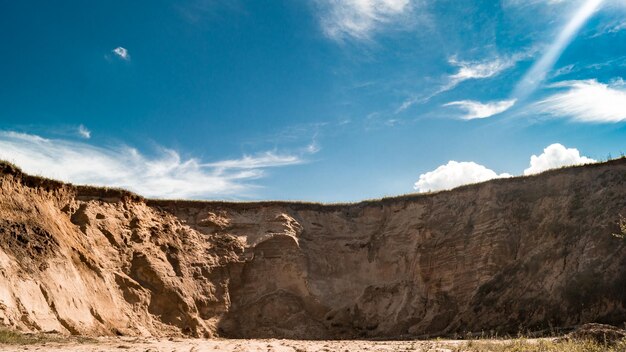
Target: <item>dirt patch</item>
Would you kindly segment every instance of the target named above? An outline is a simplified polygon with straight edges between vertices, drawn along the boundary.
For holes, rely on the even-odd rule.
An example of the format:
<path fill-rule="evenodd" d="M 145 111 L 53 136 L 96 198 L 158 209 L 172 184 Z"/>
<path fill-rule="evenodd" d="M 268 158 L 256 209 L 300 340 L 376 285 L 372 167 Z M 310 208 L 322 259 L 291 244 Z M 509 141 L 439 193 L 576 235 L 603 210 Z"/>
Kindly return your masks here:
<path fill-rule="evenodd" d="M 33 264 L 43 270 L 47 265 L 47 261 L 50 257 L 54 256 L 59 247 L 59 243 L 50 233 L 40 226 L 30 223 L 14 222 L 2 219 L 0 222 L 0 247 L 20 260 L 17 262 L 26 270 L 31 271 L 34 269 Z"/>

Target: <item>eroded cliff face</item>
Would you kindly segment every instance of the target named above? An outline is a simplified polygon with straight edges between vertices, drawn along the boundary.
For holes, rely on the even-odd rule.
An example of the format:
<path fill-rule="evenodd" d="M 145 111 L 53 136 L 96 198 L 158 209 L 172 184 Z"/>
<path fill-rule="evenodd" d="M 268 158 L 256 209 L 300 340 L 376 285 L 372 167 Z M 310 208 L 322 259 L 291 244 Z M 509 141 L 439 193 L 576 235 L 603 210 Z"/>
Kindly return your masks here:
<path fill-rule="evenodd" d="M 255 203 L 197 202 L 145 200 L 126 192 L 73 186 L 29 177 L 6 165 L 0 177 L 0 323 L 24 330 L 55 331 L 77 334 L 173 335 L 243 337 L 334 338 L 418 336 L 487 331 L 510 332 L 572 326 L 588 322 L 623 323 L 626 319 L 626 242 L 615 236 L 619 214 L 626 215 L 626 159 L 601 164 L 553 171 L 538 176 L 494 181 L 434 194 L 410 196 L 346 205 L 327 205 L 273 202 Z"/>

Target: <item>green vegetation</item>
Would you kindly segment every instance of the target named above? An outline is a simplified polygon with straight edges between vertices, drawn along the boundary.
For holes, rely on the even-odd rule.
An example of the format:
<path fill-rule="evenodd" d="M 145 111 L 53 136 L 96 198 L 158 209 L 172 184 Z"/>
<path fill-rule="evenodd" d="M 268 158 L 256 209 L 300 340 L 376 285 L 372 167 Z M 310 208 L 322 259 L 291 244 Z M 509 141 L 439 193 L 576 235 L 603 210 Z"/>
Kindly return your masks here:
<path fill-rule="evenodd" d="M 591 341 L 565 340 L 529 340 L 522 338 L 510 341 L 484 340 L 471 341 L 463 345 L 453 347 L 451 351 L 458 352 L 550 352 L 611 352 L 626 351 L 626 341 L 619 342 L 613 345 L 607 345 Z"/>
<path fill-rule="evenodd" d="M 88 337 L 80 336 L 64 336 L 59 334 L 39 333 L 23 333 L 5 328 L 0 328 L 0 346 L 5 345 L 44 345 L 48 343 L 57 343 L 61 344 L 70 342 L 81 343 L 97 343 L 97 340 Z"/>
<path fill-rule="evenodd" d="M 0 345 L 17 345 L 38 344 L 52 341 L 57 339 L 53 336 L 48 336 L 41 334 L 26 334 L 2 328 L 0 331 Z"/>

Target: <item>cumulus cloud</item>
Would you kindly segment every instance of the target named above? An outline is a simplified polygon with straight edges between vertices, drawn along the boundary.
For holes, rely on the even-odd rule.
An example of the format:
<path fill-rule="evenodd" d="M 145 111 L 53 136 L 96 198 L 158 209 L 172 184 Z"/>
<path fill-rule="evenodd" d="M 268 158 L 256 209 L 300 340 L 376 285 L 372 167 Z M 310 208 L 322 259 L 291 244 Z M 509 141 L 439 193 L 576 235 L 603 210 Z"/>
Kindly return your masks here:
<path fill-rule="evenodd" d="M 468 100 L 456 101 L 445 104 L 444 106 L 457 106 L 467 113 L 461 117 L 466 120 L 487 118 L 501 113 L 511 108 L 516 102 L 516 100 L 508 100 L 484 103 Z"/>
<path fill-rule="evenodd" d="M 128 61 L 130 60 L 130 55 L 127 49 L 123 47 L 120 46 L 112 50 L 113 53 L 123 60 Z"/>
<path fill-rule="evenodd" d="M 498 178 L 512 177 L 512 175 L 507 173 L 498 174 L 494 171 L 482 165 L 472 162 L 464 162 L 450 161 L 446 164 L 440 166 L 434 170 L 420 175 L 418 180 L 414 185 L 414 189 L 420 192 L 425 192 L 451 189 L 462 185 L 482 182 Z M 567 148 L 560 144 L 556 143 L 545 148 L 542 154 L 538 155 L 532 155 L 530 159 L 530 166 L 524 170 L 524 175 L 530 175 L 542 172 L 547 170 L 561 167 L 591 163 L 597 162 L 596 160 L 580 155 L 580 152 L 574 148 Z"/>
<path fill-rule="evenodd" d="M 341 40 L 348 38 L 352 38 L 360 40 L 369 39 L 372 32 L 379 30 L 380 28 L 393 22 L 397 25 L 397 22 L 406 19 L 406 15 L 411 11 L 413 5 L 411 0 L 318 0 L 321 10 L 321 22 L 322 28 L 325 34 L 332 39 Z"/>
<path fill-rule="evenodd" d="M 555 143 L 545 148 L 542 154 L 538 155 L 531 155 L 530 167 L 524 170 L 524 175 L 529 175 L 539 173 L 551 169 L 567 166 L 584 164 L 597 162 L 596 160 L 580 155 L 580 152 L 575 148 L 567 148 L 559 143 Z"/>
<path fill-rule="evenodd" d="M 472 162 L 464 162 L 450 161 L 445 165 L 440 166 L 436 169 L 427 173 L 420 175 L 419 180 L 415 183 L 414 188 L 420 192 L 436 191 L 454 188 L 462 185 L 481 182 L 497 178 L 510 177 L 512 176 L 506 173 L 498 174 L 482 165 Z"/>
<path fill-rule="evenodd" d="M 626 86 L 620 77 L 609 84 L 600 83 L 596 80 L 572 81 L 560 82 L 551 86 L 554 88 L 564 88 L 565 91 L 555 94 L 537 103 L 536 106 L 540 112 L 546 113 L 555 116 L 569 118 L 579 122 L 612 123 L 622 122 L 626 121 Z"/>
<path fill-rule="evenodd" d="M 89 139 L 91 136 L 91 131 L 83 125 L 79 125 L 79 126 L 77 131 L 80 136 L 86 139 Z"/>
<path fill-rule="evenodd" d="M 85 184 L 126 188 L 147 197 L 168 198 L 178 198 L 241 197 L 255 186 L 249 182 L 264 176 L 264 169 L 304 163 L 304 159 L 297 155 L 285 155 L 272 152 L 267 152 L 235 159 L 205 163 L 193 158 L 184 159 L 175 151 L 162 148 L 153 156 L 144 155 L 137 150 L 126 146 L 114 147 L 95 146 L 87 143 L 55 139 L 47 139 L 36 135 L 4 131 L 0 131 L 0 158 L 14 163 L 30 174 L 39 175 L 77 184 Z"/>

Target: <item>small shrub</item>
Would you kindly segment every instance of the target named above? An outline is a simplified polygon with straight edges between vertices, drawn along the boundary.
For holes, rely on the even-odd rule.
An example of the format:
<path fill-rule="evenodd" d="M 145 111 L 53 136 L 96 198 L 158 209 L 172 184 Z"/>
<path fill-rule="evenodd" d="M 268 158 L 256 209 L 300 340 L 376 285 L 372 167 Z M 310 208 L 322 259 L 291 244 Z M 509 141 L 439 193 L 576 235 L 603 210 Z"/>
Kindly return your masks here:
<path fill-rule="evenodd" d="M 94 340 L 89 338 L 76 336 L 68 338 L 58 334 L 34 333 L 23 333 L 0 327 L 0 346 L 5 345 L 29 345 L 49 343 L 50 342 L 61 343 L 70 341 L 82 343 L 93 342 Z M 0 350 L 2 350 L 1 346 Z"/>
<path fill-rule="evenodd" d="M 11 345 L 17 345 L 28 344 L 36 342 L 38 340 L 33 336 L 24 334 L 6 329 L 0 329 L 0 344 Z"/>
<path fill-rule="evenodd" d="M 452 351 L 459 352 L 552 352 L 612 352 L 625 351 L 626 347 L 626 342 L 623 341 L 611 346 L 602 344 L 592 341 L 583 341 L 571 340 L 567 341 L 553 340 L 529 340 L 521 338 L 510 341 L 496 341 L 498 340 L 474 341 L 457 347 Z"/>

